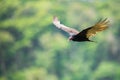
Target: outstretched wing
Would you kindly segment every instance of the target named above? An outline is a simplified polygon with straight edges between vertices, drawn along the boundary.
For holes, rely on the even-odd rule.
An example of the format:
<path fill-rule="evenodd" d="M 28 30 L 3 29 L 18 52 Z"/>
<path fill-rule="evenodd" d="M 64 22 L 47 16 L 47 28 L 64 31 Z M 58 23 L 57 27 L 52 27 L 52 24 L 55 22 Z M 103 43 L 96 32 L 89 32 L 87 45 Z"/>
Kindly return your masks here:
<path fill-rule="evenodd" d="M 109 21 L 107 19 L 107 18 L 103 20 L 101 19 L 93 26 L 89 28 L 85 29 L 87 30 L 86 33 L 86 37 L 88 38 L 95 35 L 96 33 L 104 30 L 108 28 L 108 23 Z"/>
<path fill-rule="evenodd" d="M 72 28 L 70 28 L 60 23 L 60 22 L 57 17 L 54 17 L 53 20 L 53 24 L 58 28 L 62 30 L 63 30 L 71 35 L 75 35 L 79 33 L 80 32 Z"/>

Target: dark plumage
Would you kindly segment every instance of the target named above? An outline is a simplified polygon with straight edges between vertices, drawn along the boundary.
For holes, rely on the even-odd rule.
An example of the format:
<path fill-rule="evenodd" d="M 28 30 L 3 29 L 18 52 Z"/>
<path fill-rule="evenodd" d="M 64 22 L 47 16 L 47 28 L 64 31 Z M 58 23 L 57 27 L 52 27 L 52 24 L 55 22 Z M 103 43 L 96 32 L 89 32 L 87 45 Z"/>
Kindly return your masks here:
<path fill-rule="evenodd" d="M 68 27 L 62 24 L 60 24 L 60 22 L 57 17 L 54 17 L 53 22 L 53 23 L 56 27 L 69 33 L 70 37 L 69 36 L 69 40 L 80 42 L 84 41 L 88 41 L 92 42 L 94 41 L 89 40 L 89 37 L 93 36 L 98 32 L 102 31 L 108 28 L 108 22 L 110 22 L 106 19 L 102 20 L 103 19 L 100 20 L 94 25 L 93 26 L 83 30 L 80 32 L 74 29 Z"/>
<path fill-rule="evenodd" d="M 85 41 L 92 41 L 90 40 L 86 37 L 87 31 L 90 29 L 85 29 L 87 30 L 84 30 L 77 34 L 72 36 L 72 40 L 75 41 L 80 41 L 78 42 Z"/>

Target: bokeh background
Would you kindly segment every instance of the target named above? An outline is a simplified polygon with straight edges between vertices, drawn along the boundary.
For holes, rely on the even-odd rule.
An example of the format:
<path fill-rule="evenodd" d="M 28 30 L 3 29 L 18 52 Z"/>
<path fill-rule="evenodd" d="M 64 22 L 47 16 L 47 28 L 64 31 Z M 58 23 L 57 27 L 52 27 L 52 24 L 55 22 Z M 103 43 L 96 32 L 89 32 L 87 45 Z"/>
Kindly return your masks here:
<path fill-rule="evenodd" d="M 0 0 L 0 80 L 120 80 L 120 0 Z M 56 28 L 52 23 L 53 16 L 57 16 L 63 24 L 81 31 L 82 30 L 93 25 L 101 18 L 108 18 L 110 21 L 109 28 L 106 30 L 95 35 L 97 36 L 90 38 L 98 43 L 86 42 L 76 42 L 68 41 L 68 34 Z"/>

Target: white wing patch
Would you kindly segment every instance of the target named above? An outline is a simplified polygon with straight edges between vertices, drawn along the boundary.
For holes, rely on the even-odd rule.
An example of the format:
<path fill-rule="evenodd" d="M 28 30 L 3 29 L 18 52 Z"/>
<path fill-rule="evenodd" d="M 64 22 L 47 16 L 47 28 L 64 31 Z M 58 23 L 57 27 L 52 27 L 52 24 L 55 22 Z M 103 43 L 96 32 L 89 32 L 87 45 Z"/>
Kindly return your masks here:
<path fill-rule="evenodd" d="M 79 33 L 80 32 L 72 28 L 66 26 L 60 23 L 60 22 L 57 17 L 54 17 L 53 20 L 53 24 L 58 28 L 70 34 L 71 35 L 75 35 Z"/>

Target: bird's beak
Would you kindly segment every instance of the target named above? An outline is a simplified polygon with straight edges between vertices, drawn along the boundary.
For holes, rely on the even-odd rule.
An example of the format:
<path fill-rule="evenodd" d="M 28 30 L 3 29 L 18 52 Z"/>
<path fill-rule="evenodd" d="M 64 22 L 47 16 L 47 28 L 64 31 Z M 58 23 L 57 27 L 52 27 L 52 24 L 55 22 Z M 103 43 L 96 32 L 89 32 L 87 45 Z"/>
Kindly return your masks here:
<path fill-rule="evenodd" d="M 69 39 L 69 41 L 72 40 L 72 37 L 69 37 L 68 41 Z"/>

